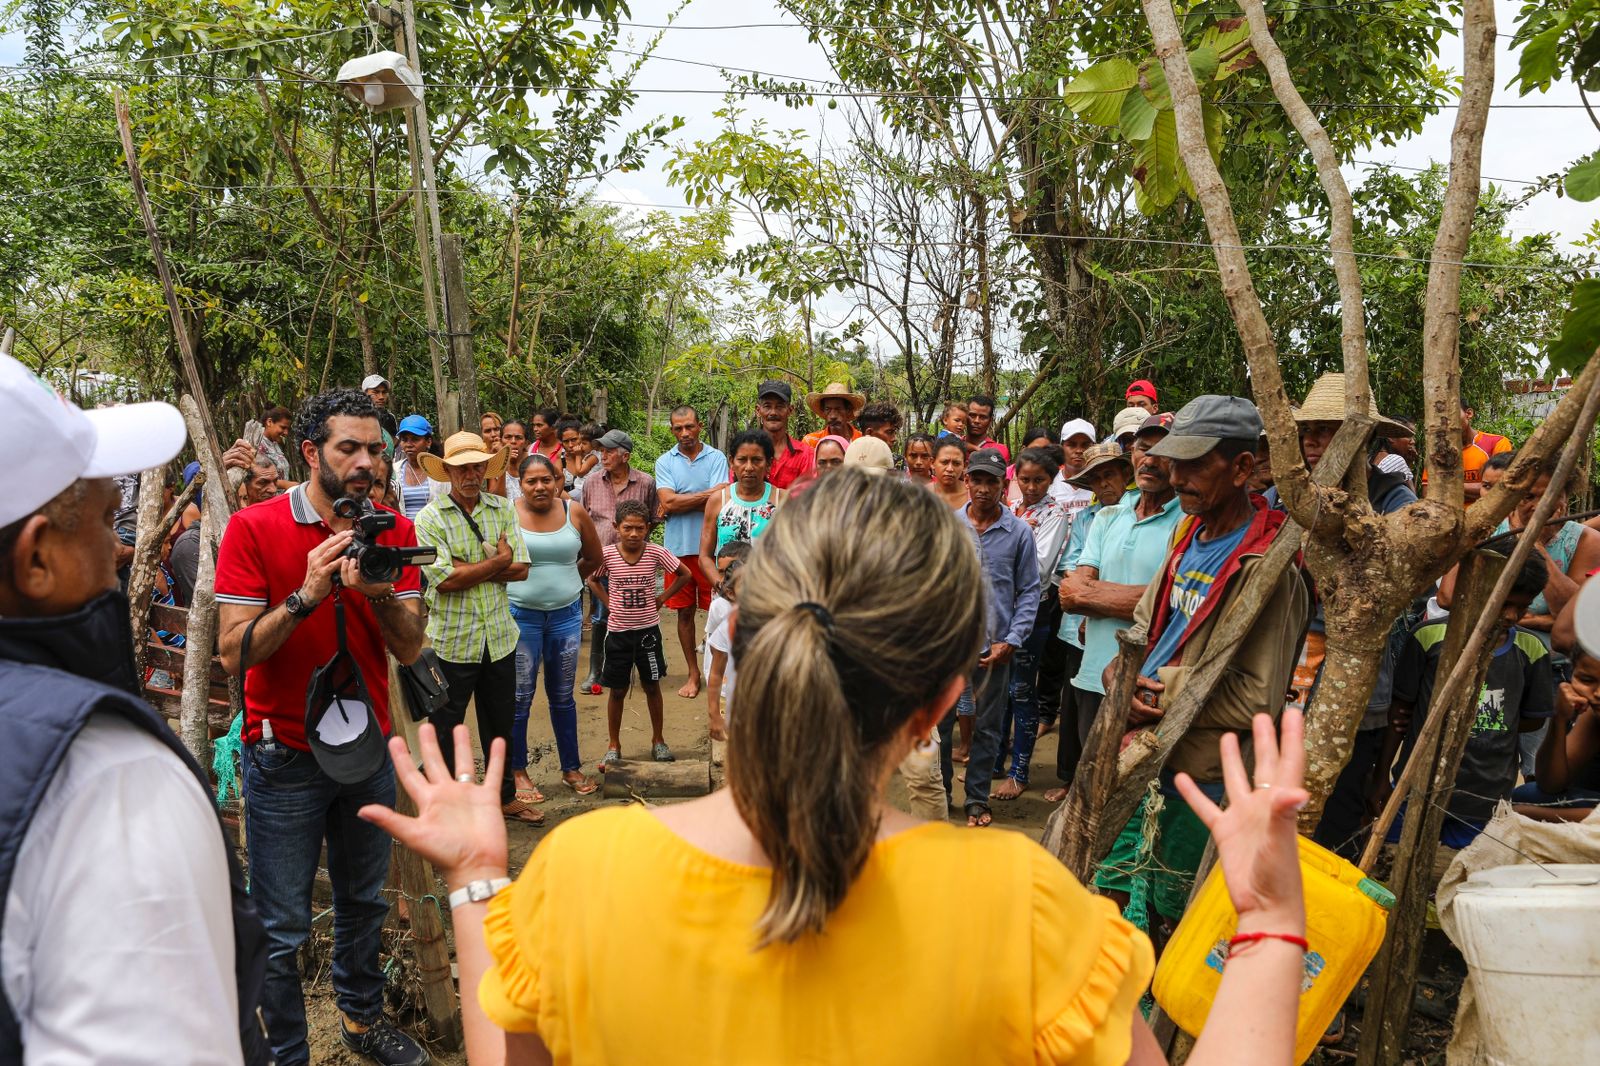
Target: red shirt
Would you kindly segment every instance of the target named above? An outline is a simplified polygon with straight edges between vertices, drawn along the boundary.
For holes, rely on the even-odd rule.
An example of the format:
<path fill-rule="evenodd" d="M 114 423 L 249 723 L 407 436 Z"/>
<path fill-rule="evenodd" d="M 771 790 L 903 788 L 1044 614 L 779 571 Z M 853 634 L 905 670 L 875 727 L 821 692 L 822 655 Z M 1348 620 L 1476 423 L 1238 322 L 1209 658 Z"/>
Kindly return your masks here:
<path fill-rule="evenodd" d="M 630 563 L 623 557 L 619 546 L 615 544 L 604 548 L 602 565 L 592 576 L 607 579 L 607 594 L 608 633 L 646 629 L 659 624 L 660 612 L 656 604 L 657 574 L 675 575 L 681 565 L 678 559 L 661 546 L 646 542 L 637 563 Z"/>
<path fill-rule="evenodd" d="M 801 441 L 789 437 L 787 450 L 781 450 L 776 453 L 769 470 L 767 481 L 775 487 L 786 489 L 790 487 L 798 477 L 815 467 L 815 452 L 804 446 Z"/>
<path fill-rule="evenodd" d="M 216 562 L 215 591 L 217 602 L 267 608 L 278 606 L 304 583 L 307 553 L 333 534 L 311 505 L 304 485 L 236 513 L 226 527 Z M 275 739 L 290 747 L 309 751 L 304 736 L 306 690 L 313 670 L 325 664 L 337 651 L 334 605 L 329 597 L 298 623 L 281 648 L 268 659 L 247 669 L 244 688 L 245 716 L 242 738 L 247 745 L 260 740 L 262 722 L 270 719 Z M 373 609 L 364 595 L 340 589 L 345 608 L 347 644 L 370 694 L 380 727 L 389 734 L 387 653 Z M 395 546 L 416 546 L 412 522 L 394 511 L 396 527 L 379 536 L 379 544 Z M 398 598 L 420 598 L 420 570 L 407 566 L 394 586 Z"/>

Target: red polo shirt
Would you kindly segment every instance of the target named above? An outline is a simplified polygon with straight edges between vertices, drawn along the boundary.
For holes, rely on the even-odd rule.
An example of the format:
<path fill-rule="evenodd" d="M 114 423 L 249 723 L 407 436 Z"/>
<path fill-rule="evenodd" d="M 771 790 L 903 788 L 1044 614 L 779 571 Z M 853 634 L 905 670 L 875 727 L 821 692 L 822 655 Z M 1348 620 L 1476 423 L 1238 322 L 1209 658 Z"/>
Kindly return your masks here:
<path fill-rule="evenodd" d="M 777 452 L 770 467 L 767 481 L 775 487 L 785 489 L 789 488 L 798 477 L 815 468 L 815 452 L 794 438 L 788 438 L 788 449 Z"/>
<path fill-rule="evenodd" d="M 307 554 L 333 533 L 313 509 L 304 483 L 285 493 L 235 513 L 226 527 L 216 562 L 215 593 L 218 602 L 265 608 L 276 607 L 305 582 Z M 270 719 L 275 739 L 290 747 L 309 751 L 304 735 L 306 693 L 312 671 L 328 662 L 337 650 L 334 605 L 330 596 L 299 622 L 281 648 L 266 661 L 248 668 L 244 687 L 245 719 L 242 736 L 246 744 L 260 740 L 262 722 Z M 339 593 L 345 606 L 347 644 L 371 696 L 380 726 L 389 734 L 387 654 L 374 611 L 364 595 L 341 589 Z M 380 545 L 416 546 L 412 522 L 394 511 L 396 527 L 380 536 Z M 394 586 L 399 598 L 420 598 L 420 570 L 408 566 Z"/>

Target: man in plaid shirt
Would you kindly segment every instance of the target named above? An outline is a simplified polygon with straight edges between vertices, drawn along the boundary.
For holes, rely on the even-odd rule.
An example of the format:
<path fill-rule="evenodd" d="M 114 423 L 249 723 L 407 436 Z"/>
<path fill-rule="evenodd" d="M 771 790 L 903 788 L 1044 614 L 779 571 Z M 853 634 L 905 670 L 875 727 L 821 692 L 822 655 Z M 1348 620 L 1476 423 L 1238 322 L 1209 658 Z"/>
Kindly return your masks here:
<path fill-rule="evenodd" d="M 429 502 L 414 519 L 418 543 L 436 548 L 437 562 L 423 568 L 427 582 L 428 634 L 449 685 L 449 704 L 429 719 L 443 737 L 464 721 L 467 703 L 475 697 L 480 739 L 486 749 L 493 738 L 509 739 L 514 719 L 515 673 L 514 653 L 520 634 L 511 616 L 506 584 L 526 577 L 530 558 L 515 517 L 514 505 L 503 497 L 484 491 L 484 482 L 505 472 L 506 449 L 490 452 L 479 435 L 460 431 L 445 442 L 443 459 L 424 453 L 418 459 L 432 480 L 450 483 L 450 491 Z M 532 824 L 542 824 L 544 816 L 526 800 L 517 797 L 508 763 L 500 785 L 504 814 Z M 453 761 L 453 750 L 445 753 L 447 764 Z"/>

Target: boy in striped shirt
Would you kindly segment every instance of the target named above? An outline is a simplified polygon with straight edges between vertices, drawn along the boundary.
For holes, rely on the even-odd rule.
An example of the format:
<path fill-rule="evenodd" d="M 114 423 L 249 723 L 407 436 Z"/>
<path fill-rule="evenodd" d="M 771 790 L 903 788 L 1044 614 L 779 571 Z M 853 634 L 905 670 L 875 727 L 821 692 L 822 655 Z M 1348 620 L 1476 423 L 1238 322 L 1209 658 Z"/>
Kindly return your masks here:
<path fill-rule="evenodd" d="M 604 549 L 602 565 L 593 577 L 607 579 L 607 610 L 609 625 L 605 640 L 602 682 L 609 691 L 607 708 L 609 743 L 601 767 L 620 761 L 620 728 L 624 704 L 635 665 L 645 694 L 652 731 L 652 757 L 661 763 L 675 760 L 663 737 L 663 701 L 659 683 L 667 670 L 659 623 L 661 606 L 693 579 L 686 565 L 662 547 L 648 542 L 650 519 L 649 509 L 639 501 L 626 500 L 618 502 L 614 519 L 618 542 Z M 668 588 L 657 594 L 657 574 L 673 574 Z"/>

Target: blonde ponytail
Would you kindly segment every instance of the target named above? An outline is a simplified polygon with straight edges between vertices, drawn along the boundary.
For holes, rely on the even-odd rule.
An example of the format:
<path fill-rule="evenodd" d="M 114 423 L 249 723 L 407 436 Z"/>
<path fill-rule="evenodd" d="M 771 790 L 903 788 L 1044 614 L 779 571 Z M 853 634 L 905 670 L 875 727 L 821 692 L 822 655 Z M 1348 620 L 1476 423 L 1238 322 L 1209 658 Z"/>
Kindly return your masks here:
<path fill-rule="evenodd" d="M 915 711 L 931 703 L 951 679 L 970 667 L 983 634 L 982 578 L 974 542 L 953 513 L 931 494 L 911 482 L 843 468 L 782 508 L 757 543 L 742 578 L 734 654 L 738 662 L 738 723 L 730 732 L 727 775 L 737 808 L 774 866 L 771 896 L 757 924 L 758 947 L 821 931 L 827 917 L 843 900 L 866 860 L 877 832 L 875 798 L 885 747 Z"/>

